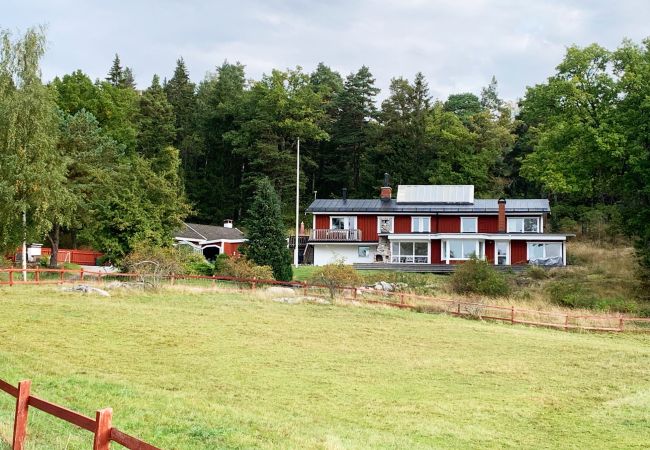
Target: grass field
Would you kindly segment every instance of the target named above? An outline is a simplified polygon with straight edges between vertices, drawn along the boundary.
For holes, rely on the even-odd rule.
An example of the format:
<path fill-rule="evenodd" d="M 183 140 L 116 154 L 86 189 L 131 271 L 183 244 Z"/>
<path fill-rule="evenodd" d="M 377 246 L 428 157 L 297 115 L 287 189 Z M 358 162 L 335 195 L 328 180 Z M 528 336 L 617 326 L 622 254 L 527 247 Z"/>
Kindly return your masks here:
<path fill-rule="evenodd" d="M 262 448 L 321 448 L 325 449 L 370 448 L 646 448 L 650 438 L 650 339 L 644 336 L 579 334 L 488 323 L 395 310 L 308 304 L 292 305 L 239 294 L 168 291 L 156 294 L 118 294 L 105 298 L 58 292 L 56 288 L 17 287 L 0 289 L 0 377 L 15 384 L 19 379 L 32 378 L 34 394 L 92 416 L 98 407 L 114 407 L 114 425 L 165 449 Z M 32 409 L 29 426 L 29 449 L 87 449 L 92 441 L 90 435 Z M 0 392 L 0 442 L 10 439 L 13 408 L 11 398 Z"/>

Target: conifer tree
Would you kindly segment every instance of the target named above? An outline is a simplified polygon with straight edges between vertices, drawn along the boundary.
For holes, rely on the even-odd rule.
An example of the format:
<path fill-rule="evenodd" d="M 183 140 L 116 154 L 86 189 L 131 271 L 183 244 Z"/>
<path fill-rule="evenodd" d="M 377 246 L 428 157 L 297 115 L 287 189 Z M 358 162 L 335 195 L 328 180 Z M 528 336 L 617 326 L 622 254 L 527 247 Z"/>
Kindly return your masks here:
<path fill-rule="evenodd" d="M 245 255 L 258 265 L 267 265 L 272 267 L 275 279 L 289 282 L 292 278 L 291 256 L 287 246 L 285 232 L 282 217 L 280 200 L 269 179 L 265 177 L 258 180 L 247 223 L 248 230 L 247 235 L 249 241 L 242 250 Z"/>
<path fill-rule="evenodd" d="M 193 127 L 193 120 L 196 103 L 195 84 L 190 81 L 189 74 L 182 57 L 177 60 L 176 67 L 172 78 L 166 82 L 164 88 L 167 98 L 173 109 L 175 116 L 176 136 L 175 134 L 174 145 L 184 151 L 183 141 L 191 134 Z"/>
<path fill-rule="evenodd" d="M 120 59 L 118 54 L 116 53 L 110 70 L 109 71 L 108 75 L 105 79 L 111 84 L 116 87 L 120 86 L 120 84 L 123 78 L 123 69 L 121 65 Z"/>
<path fill-rule="evenodd" d="M 135 89 L 136 85 L 135 80 L 132 69 L 129 67 L 125 67 L 124 72 L 123 70 L 122 75 L 119 83 L 120 87 Z"/>
<path fill-rule="evenodd" d="M 138 134 L 137 149 L 139 153 L 149 158 L 155 157 L 160 153 L 162 149 L 173 144 L 175 136 L 175 118 L 173 110 L 160 84 L 158 75 L 154 75 L 151 86 L 147 88 L 140 98 L 139 104 L 138 121 Z"/>

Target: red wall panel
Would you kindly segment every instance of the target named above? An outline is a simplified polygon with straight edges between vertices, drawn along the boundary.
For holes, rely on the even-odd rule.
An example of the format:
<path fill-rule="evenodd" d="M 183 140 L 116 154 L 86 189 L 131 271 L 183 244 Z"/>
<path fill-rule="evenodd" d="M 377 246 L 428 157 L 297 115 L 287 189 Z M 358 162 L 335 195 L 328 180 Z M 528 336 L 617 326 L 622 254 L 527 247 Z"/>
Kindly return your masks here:
<path fill-rule="evenodd" d="M 478 233 L 494 233 L 498 232 L 498 216 L 478 216 Z"/>
<path fill-rule="evenodd" d="M 493 264 L 494 262 L 495 245 L 494 241 L 490 240 L 486 240 L 485 243 L 485 253 L 487 261 Z M 479 220 L 479 225 L 480 223 L 480 218 Z"/>
<path fill-rule="evenodd" d="M 329 229 L 330 226 L 329 221 L 329 215 L 315 215 L 316 220 L 315 225 L 316 223 L 316 229 Z"/>
<path fill-rule="evenodd" d="M 394 233 L 411 233 L 411 216 L 395 216 L 394 223 Z"/>
<path fill-rule="evenodd" d="M 441 241 L 439 240 L 432 240 L 431 243 L 431 263 L 434 264 L 438 264 L 442 263 L 441 256 Z"/>
<path fill-rule="evenodd" d="M 377 216 L 371 215 L 357 215 L 357 228 L 361 230 L 362 241 L 378 241 L 377 224 Z"/>
<path fill-rule="evenodd" d="M 239 243 L 232 243 L 224 242 L 223 245 L 223 253 L 224 253 L 230 256 L 239 256 L 239 252 L 238 249 L 241 244 Z"/>
<path fill-rule="evenodd" d="M 440 233 L 460 233 L 460 216 L 439 216 L 438 231 Z"/>
<path fill-rule="evenodd" d="M 511 264 L 514 265 L 523 264 L 527 264 L 527 241 L 511 241 Z"/>

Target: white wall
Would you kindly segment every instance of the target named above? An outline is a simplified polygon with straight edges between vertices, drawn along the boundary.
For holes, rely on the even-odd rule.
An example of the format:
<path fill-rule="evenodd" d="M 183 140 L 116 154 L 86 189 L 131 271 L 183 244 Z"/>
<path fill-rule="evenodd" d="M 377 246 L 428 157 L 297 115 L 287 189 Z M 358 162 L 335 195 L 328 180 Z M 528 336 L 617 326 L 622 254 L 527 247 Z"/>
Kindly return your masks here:
<path fill-rule="evenodd" d="M 314 248 L 314 265 L 319 266 L 335 262 L 338 260 L 343 259 L 346 264 L 361 263 L 366 263 L 373 262 L 375 257 L 377 245 L 352 244 L 317 244 L 313 246 Z M 358 246 L 363 246 L 370 247 L 370 251 L 368 257 L 363 258 L 358 256 Z"/>

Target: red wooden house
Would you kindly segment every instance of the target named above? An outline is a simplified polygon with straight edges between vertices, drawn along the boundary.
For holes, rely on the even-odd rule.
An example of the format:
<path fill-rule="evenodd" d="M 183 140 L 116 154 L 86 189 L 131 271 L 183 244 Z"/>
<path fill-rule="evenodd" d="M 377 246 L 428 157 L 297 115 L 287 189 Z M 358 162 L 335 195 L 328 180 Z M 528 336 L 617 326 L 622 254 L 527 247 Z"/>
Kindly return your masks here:
<path fill-rule="evenodd" d="M 379 265 L 420 265 L 424 271 L 426 265 L 444 265 L 461 263 L 474 256 L 497 265 L 521 265 L 530 263 L 549 265 L 566 265 L 566 234 L 544 233 L 549 207 L 548 199 L 475 199 L 473 185 L 399 185 L 396 198 L 392 198 L 392 189 L 386 184 L 381 190 L 380 198 L 372 199 L 321 199 L 315 200 L 306 211 L 313 213 L 313 229 L 310 234 L 309 245 L 313 251 L 313 261 L 316 266 L 342 259 L 347 263 L 371 263 Z"/>

